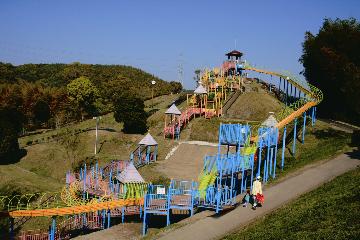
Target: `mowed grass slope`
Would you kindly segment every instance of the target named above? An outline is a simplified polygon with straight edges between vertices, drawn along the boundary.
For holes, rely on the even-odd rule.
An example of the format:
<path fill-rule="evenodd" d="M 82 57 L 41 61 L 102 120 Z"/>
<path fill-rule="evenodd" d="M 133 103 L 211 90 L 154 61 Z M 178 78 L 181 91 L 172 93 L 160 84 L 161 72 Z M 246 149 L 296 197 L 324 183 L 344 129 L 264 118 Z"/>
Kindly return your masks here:
<path fill-rule="evenodd" d="M 78 123 L 66 126 L 60 129 L 51 130 L 44 133 L 31 135 L 20 138 L 19 142 L 22 148 L 26 150 L 26 155 L 17 162 L 12 164 L 4 165 L 0 165 L 0 195 L 22 194 L 38 192 L 57 191 L 61 190 L 65 183 L 65 171 L 81 166 L 85 162 L 89 163 L 99 161 L 100 165 L 105 165 L 112 160 L 129 160 L 130 152 L 136 148 L 138 142 L 145 136 L 137 134 L 125 134 L 121 132 L 122 124 L 115 122 L 112 112 L 111 114 L 104 115 L 100 121 L 99 128 L 98 154 L 94 157 L 95 129 L 95 120 L 91 119 Z M 166 95 L 149 100 L 145 102 L 146 110 L 154 109 L 158 109 L 155 113 L 150 116 L 148 120 L 150 124 L 150 132 L 159 144 L 159 159 L 164 158 L 168 151 L 172 146 L 173 142 L 163 139 L 161 132 L 163 127 L 164 115 L 168 105 L 176 99 L 179 95 Z M 77 142 L 72 150 L 60 143 L 64 139 L 70 139 L 69 141 Z"/>
<path fill-rule="evenodd" d="M 332 181 L 313 191 L 304 195 L 295 201 L 277 211 L 250 225 L 246 228 L 238 232 L 229 235 L 222 239 L 228 240 L 247 239 L 322 239 L 360 239 L 360 168 L 357 169 L 338 177 Z"/>
<path fill-rule="evenodd" d="M 263 91 L 257 92 L 248 92 L 240 95 L 234 103 L 227 112 L 228 116 L 231 118 L 235 118 L 243 120 L 256 121 L 263 121 L 269 116 L 269 112 L 276 112 L 282 109 L 283 104 L 273 96 L 267 92 Z"/>

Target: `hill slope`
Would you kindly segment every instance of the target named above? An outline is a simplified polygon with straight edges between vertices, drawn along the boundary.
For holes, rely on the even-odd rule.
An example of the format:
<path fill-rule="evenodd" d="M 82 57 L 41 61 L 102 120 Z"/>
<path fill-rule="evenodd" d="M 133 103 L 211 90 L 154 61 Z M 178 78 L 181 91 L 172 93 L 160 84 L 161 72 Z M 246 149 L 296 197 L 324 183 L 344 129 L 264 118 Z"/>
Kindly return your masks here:
<path fill-rule="evenodd" d="M 230 108 L 227 112 L 228 113 L 228 117 L 233 118 L 244 120 L 255 121 L 262 121 L 267 118 L 269 112 L 276 112 L 282 108 L 283 104 L 273 96 L 268 93 L 264 91 L 258 92 L 250 92 L 242 94 L 238 98 Z"/>

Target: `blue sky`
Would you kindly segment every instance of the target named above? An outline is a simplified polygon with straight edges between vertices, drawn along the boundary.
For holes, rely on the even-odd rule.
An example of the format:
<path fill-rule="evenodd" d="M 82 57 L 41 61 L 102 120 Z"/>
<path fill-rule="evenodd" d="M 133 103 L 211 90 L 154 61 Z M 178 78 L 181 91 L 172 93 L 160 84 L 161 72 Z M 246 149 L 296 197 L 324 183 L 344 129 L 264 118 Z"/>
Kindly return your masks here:
<path fill-rule="evenodd" d="M 305 31 L 317 32 L 325 17 L 336 18 L 354 17 L 360 20 L 360 1 L 352 0 L 345 1 L 317 0 L 291 1 L 287 0 L 261 1 L 185 1 L 158 0 L 148 1 L 84 1 L 49 1 L 33 0 L 35 1 L 0 0 L 0 61 L 16 64 L 33 63 L 69 63 L 77 61 L 84 63 L 113 64 L 122 64 L 135 66 L 169 81 L 178 79 L 178 64 L 183 63 L 185 88 L 195 88 L 193 78 L 195 69 L 220 65 L 225 58 L 224 54 L 235 47 L 245 54 L 244 58 L 254 64 L 275 70 L 288 70 L 297 74 L 303 69 L 298 60 L 301 54 Z"/>

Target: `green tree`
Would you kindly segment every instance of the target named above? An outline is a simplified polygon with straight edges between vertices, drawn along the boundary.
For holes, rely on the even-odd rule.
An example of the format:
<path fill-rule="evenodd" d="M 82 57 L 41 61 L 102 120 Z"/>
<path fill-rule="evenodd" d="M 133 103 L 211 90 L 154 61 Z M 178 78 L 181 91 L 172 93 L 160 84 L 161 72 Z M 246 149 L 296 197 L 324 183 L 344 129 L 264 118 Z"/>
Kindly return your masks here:
<path fill-rule="evenodd" d="M 174 93 L 179 93 L 181 92 L 183 88 L 181 83 L 179 82 L 172 81 L 170 82 L 171 92 Z"/>
<path fill-rule="evenodd" d="M 304 67 L 303 73 L 307 80 L 321 89 L 324 94 L 324 99 L 319 108 L 319 114 L 324 117 L 351 122 L 356 124 L 360 124 L 360 95 L 358 92 L 360 88 L 360 26 L 359 22 L 352 18 L 343 20 L 339 19 L 333 20 L 329 19 L 325 19 L 323 25 L 316 35 L 306 31 L 303 47 L 303 53 L 300 60 Z"/>
<path fill-rule="evenodd" d="M 68 96 L 70 101 L 71 102 L 75 103 L 79 108 L 81 112 L 81 117 L 83 120 L 84 116 L 83 113 L 85 112 L 90 115 L 97 115 L 96 110 L 94 105 L 96 101 L 99 96 L 99 92 L 98 90 L 92 83 L 88 78 L 82 77 L 78 77 L 80 78 L 75 79 L 68 84 L 67 87 Z"/>
<path fill-rule="evenodd" d="M 34 115 L 35 121 L 41 124 L 42 123 L 46 123 L 50 118 L 51 117 L 50 112 L 50 108 L 48 104 L 43 100 L 38 100 L 34 106 L 33 112 L 34 110 Z"/>
<path fill-rule="evenodd" d="M 199 69 L 197 69 L 194 71 L 195 75 L 194 79 L 196 83 L 196 86 L 198 86 L 200 81 L 200 76 L 201 70 Z"/>
<path fill-rule="evenodd" d="M 114 117 L 117 122 L 123 122 L 124 124 L 123 133 L 138 133 L 142 134 L 148 131 L 147 122 L 147 114 L 144 110 L 145 106 L 143 100 L 134 96 L 128 94 L 124 94 L 119 97 L 114 103 Z"/>
<path fill-rule="evenodd" d="M 14 158 L 18 156 L 19 150 L 18 135 L 22 127 L 22 123 L 23 119 L 21 113 L 14 108 L 6 107 L 1 107 L 0 110 L 0 163 L 6 163 L 11 162 Z"/>

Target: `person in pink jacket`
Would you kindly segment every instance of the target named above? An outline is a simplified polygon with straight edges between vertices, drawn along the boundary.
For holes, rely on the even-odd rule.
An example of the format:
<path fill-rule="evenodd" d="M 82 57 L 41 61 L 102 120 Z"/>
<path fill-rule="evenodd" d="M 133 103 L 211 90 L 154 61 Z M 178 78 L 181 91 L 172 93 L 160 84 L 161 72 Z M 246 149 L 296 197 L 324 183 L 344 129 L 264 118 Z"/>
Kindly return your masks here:
<path fill-rule="evenodd" d="M 262 185 L 260 179 L 262 177 L 258 176 L 257 176 L 255 181 L 253 182 L 252 191 L 253 205 L 253 209 L 255 210 L 258 204 L 257 199 L 256 201 L 256 197 L 259 193 L 260 194 L 262 195 Z"/>

